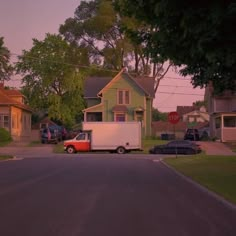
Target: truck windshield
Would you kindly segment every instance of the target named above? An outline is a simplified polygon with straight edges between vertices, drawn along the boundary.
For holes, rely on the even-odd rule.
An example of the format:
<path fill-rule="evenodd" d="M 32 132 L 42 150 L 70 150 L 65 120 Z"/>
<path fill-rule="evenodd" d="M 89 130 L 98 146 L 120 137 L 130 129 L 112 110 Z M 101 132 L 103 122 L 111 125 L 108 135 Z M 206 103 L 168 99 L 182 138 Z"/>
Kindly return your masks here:
<path fill-rule="evenodd" d="M 84 133 L 80 133 L 76 138 L 76 140 L 85 140 L 86 138 L 86 134 Z"/>

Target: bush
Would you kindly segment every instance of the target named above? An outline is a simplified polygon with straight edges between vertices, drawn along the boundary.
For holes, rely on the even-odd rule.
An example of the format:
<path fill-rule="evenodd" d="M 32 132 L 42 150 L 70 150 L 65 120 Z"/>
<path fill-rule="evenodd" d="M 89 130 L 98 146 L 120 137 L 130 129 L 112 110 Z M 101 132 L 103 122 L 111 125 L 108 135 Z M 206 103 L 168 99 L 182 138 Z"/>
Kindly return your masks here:
<path fill-rule="evenodd" d="M 1 128 L 0 129 L 0 142 L 5 142 L 12 141 L 11 135 L 10 135 L 9 131 L 5 130 L 7 129 Z"/>

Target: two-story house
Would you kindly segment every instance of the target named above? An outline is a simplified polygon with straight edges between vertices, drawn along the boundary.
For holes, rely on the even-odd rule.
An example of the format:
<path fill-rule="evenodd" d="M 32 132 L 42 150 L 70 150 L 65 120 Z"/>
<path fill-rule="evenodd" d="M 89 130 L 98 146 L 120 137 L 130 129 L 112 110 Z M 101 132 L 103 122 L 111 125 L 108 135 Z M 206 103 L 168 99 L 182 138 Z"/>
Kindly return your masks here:
<path fill-rule="evenodd" d="M 231 91 L 226 91 L 222 94 L 220 95 L 215 95 L 213 92 L 213 88 L 210 83 L 210 85 L 206 90 L 206 95 L 208 99 L 208 110 L 210 117 L 210 136 L 219 140 L 223 142 L 236 142 L 236 93 Z"/>
<path fill-rule="evenodd" d="M 85 84 L 84 89 L 85 93 L 84 96 L 87 104 L 87 108 L 83 111 L 84 113 L 84 121 L 117 121 L 121 122 L 128 121 L 138 121 L 142 122 L 143 135 L 147 136 L 151 135 L 152 107 L 152 103 L 155 95 L 154 90 L 154 78 L 148 77 L 139 77 L 135 78 L 129 74 L 122 70 L 113 78 L 105 77 L 90 77 L 85 80 Z"/>
<path fill-rule="evenodd" d="M 2 82 L 0 85 L 0 128 L 4 128 L 10 132 L 12 139 L 17 141 L 24 140 L 29 140 L 31 133 L 31 119 L 32 111 L 29 106 L 25 105 L 24 101 L 25 99 L 24 95 L 17 90 L 8 89 L 4 89 L 4 86 Z"/>

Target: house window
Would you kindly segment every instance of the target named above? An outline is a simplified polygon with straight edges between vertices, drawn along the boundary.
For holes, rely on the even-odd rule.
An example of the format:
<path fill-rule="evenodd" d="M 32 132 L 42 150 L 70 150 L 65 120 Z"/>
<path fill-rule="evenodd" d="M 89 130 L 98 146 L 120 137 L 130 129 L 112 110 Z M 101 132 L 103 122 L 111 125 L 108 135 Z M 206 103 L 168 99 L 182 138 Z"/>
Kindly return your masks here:
<path fill-rule="evenodd" d="M 121 105 L 126 105 L 130 104 L 130 94 L 129 90 L 118 90 L 118 104 Z"/>
<path fill-rule="evenodd" d="M 7 115 L 0 115 L 0 127 L 3 128 L 7 128 L 8 130 L 9 126 L 9 116 Z"/>
<path fill-rule="evenodd" d="M 115 115 L 113 116 L 115 116 L 114 120 L 118 122 L 122 122 L 126 121 L 126 117 L 125 113 L 115 113 Z"/>
<path fill-rule="evenodd" d="M 224 127 L 236 127 L 236 117 L 232 116 L 225 116 L 224 119 Z"/>

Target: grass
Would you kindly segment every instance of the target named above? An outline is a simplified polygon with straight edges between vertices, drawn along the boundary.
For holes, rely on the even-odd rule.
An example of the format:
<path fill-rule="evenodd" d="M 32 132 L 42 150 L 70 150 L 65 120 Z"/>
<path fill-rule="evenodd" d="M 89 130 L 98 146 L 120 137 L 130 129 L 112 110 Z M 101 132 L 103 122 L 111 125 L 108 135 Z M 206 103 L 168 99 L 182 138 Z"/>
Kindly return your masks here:
<path fill-rule="evenodd" d="M 189 177 L 200 184 L 213 191 L 220 195 L 227 200 L 235 204 L 236 204 L 236 156 L 206 156 L 208 155 L 201 155 L 184 157 L 172 158 L 167 158 L 163 161 L 183 174 Z"/>
<path fill-rule="evenodd" d="M 59 143 L 53 147 L 53 152 L 56 153 L 64 153 L 64 149 L 63 142 L 61 142 Z"/>
<path fill-rule="evenodd" d="M 13 141 L 7 141 L 3 142 L 0 142 L 0 147 L 4 147 L 8 145 L 8 144 L 12 142 Z"/>
<path fill-rule="evenodd" d="M 0 161 L 3 160 L 12 159 L 13 157 L 14 156 L 8 155 L 1 155 L 0 153 Z"/>
<path fill-rule="evenodd" d="M 169 141 L 157 139 L 144 139 L 143 141 L 142 139 L 142 143 L 143 151 L 141 153 L 145 154 L 149 153 L 149 149 L 156 145 L 161 145 L 166 143 Z"/>

